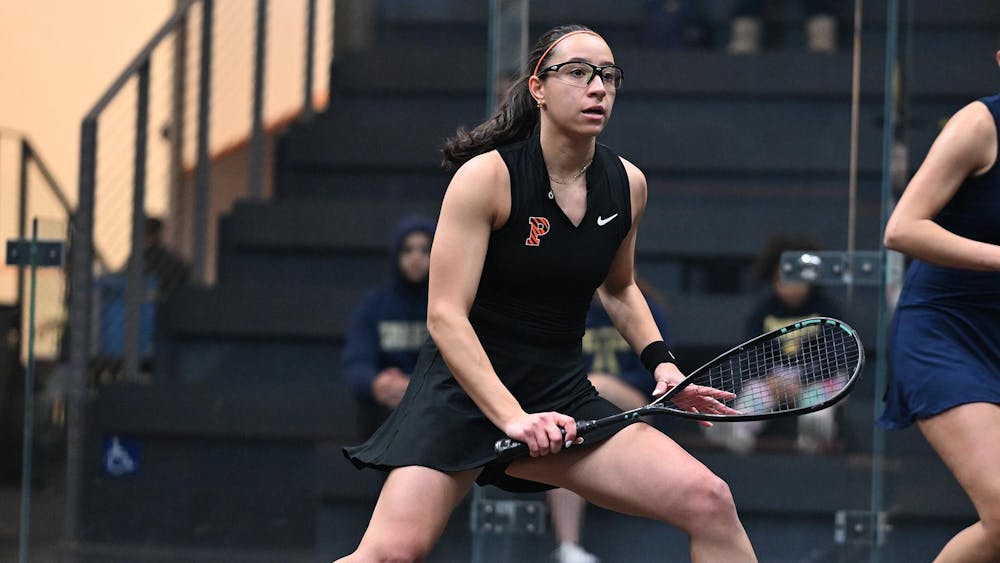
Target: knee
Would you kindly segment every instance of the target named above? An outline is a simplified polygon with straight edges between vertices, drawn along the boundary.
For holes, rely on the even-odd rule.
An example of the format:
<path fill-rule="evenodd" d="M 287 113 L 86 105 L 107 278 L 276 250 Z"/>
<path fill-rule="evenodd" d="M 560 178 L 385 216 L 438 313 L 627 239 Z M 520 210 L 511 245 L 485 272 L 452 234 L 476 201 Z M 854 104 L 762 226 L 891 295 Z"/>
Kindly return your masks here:
<path fill-rule="evenodd" d="M 689 499 L 684 521 L 685 531 L 692 535 L 719 533 L 728 533 L 735 526 L 739 526 L 738 518 L 734 501 L 731 492 L 727 483 L 713 474 L 709 474 L 698 479 L 696 483 L 685 493 Z"/>
<path fill-rule="evenodd" d="M 394 547 L 382 561 L 394 563 L 415 563 L 424 561 L 432 547 L 430 543 L 417 540 L 410 540 L 412 541 L 401 542 Z"/>
<path fill-rule="evenodd" d="M 372 561 L 382 563 L 415 563 L 424 561 L 432 547 L 430 543 L 411 538 L 402 538 L 390 545 L 368 546 L 362 545 L 354 555 L 359 556 L 361 561 Z"/>
<path fill-rule="evenodd" d="M 981 521 L 984 536 L 987 546 L 992 554 L 995 556 L 1000 556 L 1000 519 L 984 518 Z"/>

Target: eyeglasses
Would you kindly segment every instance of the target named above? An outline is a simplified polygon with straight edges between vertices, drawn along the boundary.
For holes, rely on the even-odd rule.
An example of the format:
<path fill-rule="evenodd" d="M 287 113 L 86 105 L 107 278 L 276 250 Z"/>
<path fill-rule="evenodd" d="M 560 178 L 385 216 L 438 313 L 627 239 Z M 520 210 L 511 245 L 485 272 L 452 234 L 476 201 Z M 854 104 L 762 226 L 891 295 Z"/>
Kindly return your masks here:
<path fill-rule="evenodd" d="M 609 65 L 599 66 L 583 61 L 569 61 L 550 66 L 539 71 L 538 75 L 549 72 L 554 73 L 554 77 L 565 83 L 580 87 L 587 87 L 595 76 L 600 75 L 605 88 L 613 92 L 620 88 L 623 78 L 623 71 L 618 65 Z"/>

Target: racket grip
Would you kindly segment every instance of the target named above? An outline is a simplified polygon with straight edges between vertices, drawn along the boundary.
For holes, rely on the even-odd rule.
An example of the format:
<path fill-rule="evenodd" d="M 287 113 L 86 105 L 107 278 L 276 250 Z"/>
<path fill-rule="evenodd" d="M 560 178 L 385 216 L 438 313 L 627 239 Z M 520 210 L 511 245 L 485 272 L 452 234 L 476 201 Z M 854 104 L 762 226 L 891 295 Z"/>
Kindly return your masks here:
<path fill-rule="evenodd" d="M 495 444 L 496 459 L 503 462 L 510 461 L 528 453 L 529 449 L 526 444 L 509 438 L 498 440 Z M 592 420 L 582 421 L 576 421 L 578 439 L 587 431 L 596 425 L 596 421 Z M 560 428 L 561 433 L 565 436 L 565 430 Z"/>
<path fill-rule="evenodd" d="M 521 442 L 507 438 L 499 440 L 495 443 L 496 460 L 504 462 L 511 461 L 529 452 L 527 445 Z"/>

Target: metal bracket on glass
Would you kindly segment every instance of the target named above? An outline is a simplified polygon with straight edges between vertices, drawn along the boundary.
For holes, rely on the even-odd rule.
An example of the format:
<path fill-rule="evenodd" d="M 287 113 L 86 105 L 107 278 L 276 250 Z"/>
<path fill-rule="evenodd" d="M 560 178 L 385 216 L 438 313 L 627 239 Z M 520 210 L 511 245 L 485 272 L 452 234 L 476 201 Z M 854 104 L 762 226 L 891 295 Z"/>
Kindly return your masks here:
<path fill-rule="evenodd" d="M 886 537 L 891 530 L 891 526 L 888 522 L 887 514 L 883 511 L 878 512 L 873 519 L 872 511 L 862 510 L 838 510 L 835 515 L 835 528 L 834 539 L 836 544 L 857 546 L 862 545 L 874 545 L 881 546 L 885 544 Z"/>
<path fill-rule="evenodd" d="M 783 280 L 787 282 L 804 282 L 820 285 L 879 285 L 882 275 L 882 267 L 880 251 L 855 251 L 849 253 L 845 251 L 793 251 L 781 253 L 780 269 Z"/>
<path fill-rule="evenodd" d="M 36 252 L 35 267 L 62 267 L 65 262 L 65 245 L 64 241 L 44 240 L 38 240 L 34 242 Z M 7 243 L 6 258 L 6 265 L 27 267 L 31 266 L 31 253 L 32 241 L 25 239 L 9 239 Z"/>
<path fill-rule="evenodd" d="M 543 501 L 507 499 L 476 498 L 474 502 L 471 521 L 473 533 L 501 535 L 518 534 L 544 534 L 547 517 L 546 505 Z"/>

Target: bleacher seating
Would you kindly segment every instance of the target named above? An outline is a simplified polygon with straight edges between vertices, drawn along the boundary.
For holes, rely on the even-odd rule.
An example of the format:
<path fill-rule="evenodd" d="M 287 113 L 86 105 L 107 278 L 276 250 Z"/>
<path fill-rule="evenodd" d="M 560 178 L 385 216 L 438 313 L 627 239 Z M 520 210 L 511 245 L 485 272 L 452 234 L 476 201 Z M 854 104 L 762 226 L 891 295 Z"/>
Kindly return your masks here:
<path fill-rule="evenodd" d="M 175 542 L 313 550 L 316 561 L 341 552 L 359 537 L 378 490 L 379 475 L 355 470 L 343 460 L 338 448 L 356 440 L 353 405 L 340 376 L 339 356 L 349 315 L 359 297 L 385 273 L 387 237 L 399 216 L 416 211 L 435 215 L 450 174 L 440 169 L 438 147 L 460 125 L 475 125 L 485 114 L 487 3 L 444 0 L 382 2 L 376 44 L 369 50 L 338 57 L 332 66 L 329 110 L 309 122 L 293 124 L 279 140 L 274 201 L 241 202 L 221 221 L 217 287 L 178 290 L 165 311 L 166 347 L 157 360 L 154 386 L 109 388 L 93 408 L 94 441 L 112 432 L 144 438 L 147 470 L 127 492 L 146 499 L 146 509 L 130 517 L 107 511 L 90 524 L 93 538 L 112 541 L 112 530 L 140 534 L 153 516 L 186 522 L 159 534 Z M 845 248 L 847 233 L 851 55 L 816 56 L 792 49 L 736 58 L 722 51 L 649 51 L 636 45 L 644 2 L 589 0 L 573 3 L 574 20 L 595 26 L 610 39 L 627 78 L 609 129 L 601 139 L 646 171 L 651 193 L 637 249 L 640 274 L 667 295 L 676 348 L 688 370 L 743 339 L 743 319 L 757 294 L 748 266 L 774 231 L 808 232 L 829 249 Z M 864 381 L 843 408 L 844 450 L 837 456 L 805 457 L 786 452 L 739 458 L 690 439 L 707 464 L 730 482 L 753 535 L 790 537 L 786 528 L 797 524 L 802 536 L 785 546 L 806 558 L 817 542 L 829 542 L 834 510 L 869 507 L 873 413 L 880 398 L 874 388 L 877 315 L 875 289 L 856 288 L 846 316 L 862 332 L 871 357 Z M 939 121 L 967 101 L 996 89 L 992 52 L 1000 6 L 963 0 L 949 3 L 914 2 L 914 41 L 935 41 L 943 46 L 909 65 L 910 165 L 913 170 L 937 132 Z M 887 464 L 888 508 L 916 532 L 898 555 L 943 536 L 942 529 L 969 517 L 971 507 L 914 429 L 891 436 Z M 877 249 L 881 214 L 884 2 L 867 2 L 861 78 L 857 249 Z M 648 546 L 651 535 L 682 551 L 684 539 L 662 526 L 593 509 L 588 530 L 607 530 L 592 541 L 606 560 L 640 560 L 623 537 Z M 197 475 L 205 463 L 204 492 L 218 507 L 184 503 L 169 475 Z M 436 554 L 444 562 L 469 548 L 465 504 L 445 532 L 451 543 Z M 85 504 L 108 503 L 125 511 L 128 500 L 95 474 Z M 559 3 L 535 2 L 531 8 L 533 34 L 567 17 Z M 253 508 L 236 501 L 267 479 L 290 483 L 283 497 L 264 497 Z M 717 37 L 725 36 L 725 1 L 705 3 Z M 720 291 L 707 279 L 720 263 L 736 274 Z M 763 543 L 761 560 L 777 560 L 779 546 Z M 268 515 L 264 524 L 246 523 L 242 510 Z M 678 422 L 678 437 L 694 435 Z"/>

